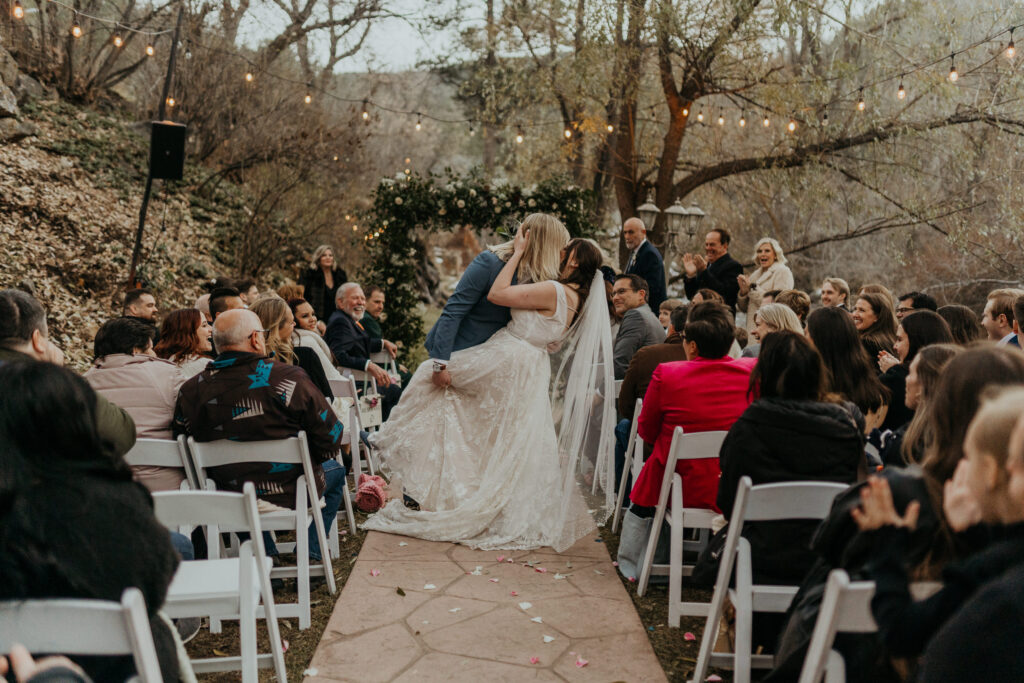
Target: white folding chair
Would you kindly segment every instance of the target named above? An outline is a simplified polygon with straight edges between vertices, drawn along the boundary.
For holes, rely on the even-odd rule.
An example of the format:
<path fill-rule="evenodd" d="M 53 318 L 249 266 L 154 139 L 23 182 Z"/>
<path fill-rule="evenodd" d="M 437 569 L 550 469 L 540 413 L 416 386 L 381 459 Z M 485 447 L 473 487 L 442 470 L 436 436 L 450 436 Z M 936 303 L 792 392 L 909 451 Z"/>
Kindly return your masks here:
<path fill-rule="evenodd" d="M 353 439 L 350 443 L 352 455 L 352 464 L 351 473 L 354 477 L 354 481 L 358 482 L 358 477 L 362 470 L 362 463 L 364 459 L 371 474 L 375 474 L 379 468 L 375 453 L 357 436 L 362 432 L 362 428 L 359 413 L 359 398 L 354 379 L 350 375 L 339 380 L 329 380 L 330 389 L 335 398 L 347 398 L 353 400 L 347 416 L 338 416 L 345 426 L 342 438 L 345 443 L 349 443 L 348 439 Z"/>
<path fill-rule="evenodd" d="M 877 628 L 871 609 L 871 602 L 875 589 L 874 582 L 866 581 L 851 582 L 846 570 L 837 569 L 830 572 L 805 660 L 798 683 L 820 683 L 824 675 L 826 683 L 845 683 L 845 664 L 841 654 L 831 648 L 838 632 L 869 633 L 875 632 Z"/>
<path fill-rule="evenodd" d="M 643 443 L 638 436 L 638 421 L 642 408 L 642 399 L 638 398 L 635 403 L 635 407 L 631 423 L 630 431 L 625 452 L 625 461 L 617 492 L 615 511 L 613 516 L 612 533 L 617 532 L 626 492 L 626 485 L 630 478 L 635 482 L 643 464 Z"/>
<path fill-rule="evenodd" d="M 386 350 L 371 353 L 369 357 L 371 361 L 382 367 L 390 375 L 394 378 L 400 376 L 396 359 L 389 354 Z"/>
<path fill-rule="evenodd" d="M 614 388 L 615 398 L 617 399 L 621 390 L 621 387 L 623 383 L 623 380 L 614 380 Z"/>
<path fill-rule="evenodd" d="M 120 602 L 88 599 L 31 599 L 0 602 L 0 652 L 7 653 L 13 644 L 20 643 L 33 654 L 45 654 L 120 656 L 132 655 L 138 675 L 132 679 L 147 683 L 162 683 L 162 678 L 143 595 L 139 588 L 129 587 L 122 594 Z"/>
<path fill-rule="evenodd" d="M 210 491 L 174 491 L 153 493 L 155 516 L 166 526 L 205 525 L 210 539 L 218 538 L 220 532 L 248 532 L 251 538 L 242 544 L 237 558 L 198 560 L 181 563 L 169 588 L 163 610 L 171 618 L 207 617 L 239 620 L 241 655 L 237 657 L 218 657 L 191 661 L 194 670 L 201 673 L 241 670 L 244 683 L 257 682 L 257 668 L 273 668 L 279 682 L 287 681 L 282 644 L 270 579 L 271 564 L 265 554 L 254 485 L 246 481 L 242 494 Z M 256 620 L 259 615 L 266 619 L 271 652 L 259 655 L 256 634 Z"/>
<path fill-rule="evenodd" d="M 739 483 L 724 548 L 722 552 L 712 600 L 710 604 L 696 667 L 691 681 L 704 682 L 709 665 L 733 667 L 735 683 L 749 683 L 751 667 L 770 668 L 775 664 L 772 655 L 751 655 L 753 612 L 785 613 L 797 591 L 797 586 L 753 584 L 750 543 L 740 535 L 746 522 L 797 519 L 819 520 L 828 515 L 835 496 L 847 489 L 846 485 L 827 482 L 785 482 L 753 486 L 750 477 L 742 477 Z M 717 638 L 726 595 L 735 609 L 735 653 L 711 653 Z M 730 580 L 735 570 L 735 589 L 729 588 Z"/>
<path fill-rule="evenodd" d="M 681 615 L 702 616 L 707 614 L 708 605 L 704 603 L 687 603 L 681 601 L 682 577 L 692 575 L 693 565 L 683 566 L 683 550 L 699 551 L 710 537 L 711 524 L 717 513 L 709 509 L 684 507 L 682 479 L 676 471 L 676 464 L 681 460 L 717 459 L 727 431 L 698 432 L 686 434 L 680 426 L 674 430 L 652 526 L 637 585 L 638 596 L 644 596 L 651 574 L 669 576 L 669 626 L 678 627 Z M 670 522 L 670 565 L 654 564 L 653 560 L 670 495 L 672 500 Z M 695 541 L 684 541 L 684 528 L 704 530 L 702 539 Z"/>
<path fill-rule="evenodd" d="M 182 484 L 182 488 L 192 488 L 195 476 L 191 460 L 187 452 L 184 435 L 180 435 L 176 440 L 143 438 L 137 439 L 134 445 L 124 456 L 125 462 L 130 466 L 148 466 L 182 468 L 185 474 L 185 480 Z"/>
<path fill-rule="evenodd" d="M 215 490 L 215 486 L 205 473 L 208 468 L 230 464 L 260 462 L 300 465 L 302 472 L 296 481 L 295 510 L 282 509 L 260 515 L 261 527 L 266 531 L 291 531 L 295 533 L 296 542 L 277 544 L 280 551 L 285 553 L 295 551 L 297 566 L 272 568 L 271 576 L 296 578 L 298 589 L 298 603 L 277 605 L 277 614 L 283 618 L 298 617 L 300 630 L 311 626 L 310 579 L 313 575 L 325 577 L 331 595 L 336 589 L 328 542 L 319 503 L 305 432 L 300 431 L 297 437 L 277 440 L 240 442 L 231 440 L 222 440 L 200 443 L 189 437 L 187 442 L 199 479 L 204 482 L 206 490 Z M 323 558 L 319 564 L 310 564 L 307 530 L 312 518 Z M 218 539 L 209 539 L 210 558 L 215 558 L 219 545 Z M 217 627 L 211 619 L 211 631 Z M 347 485 L 343 493 L 347 496 Z"/>

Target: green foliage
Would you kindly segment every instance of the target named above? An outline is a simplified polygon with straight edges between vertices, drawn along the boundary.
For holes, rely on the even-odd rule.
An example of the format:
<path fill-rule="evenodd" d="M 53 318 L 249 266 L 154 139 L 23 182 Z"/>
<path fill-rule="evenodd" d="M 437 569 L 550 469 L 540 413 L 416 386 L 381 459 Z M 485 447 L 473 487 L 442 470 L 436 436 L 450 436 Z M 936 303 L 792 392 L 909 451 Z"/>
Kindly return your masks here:
<path fill-rule="evenodd" d="M 367 235 L 369 261 L 364 270 L 364 281 L 377 283 L 386 289 L 389 315 L 383 326 L 385 337 L 397 343 L 400 348 L 411 349 L 422 343 L 425 331 L 419 308 L 421 289 L 417 276 L 418 267 L 429 257 L 424 239 L 426 234 L 468 224 L 477 232 L 486 231 L 514 234 L 516 226 L 530 213 L 543 212 L 559 217 L 572 236 L 591 236 L 596 228 L 591 221 L 594 201 L 592 193 L 571 185 L 563 177 L 553 177 L 531 187 L 488 183 L 478 174 L 459 176 L 449 171 L 446 175 L 407 176 L 397 180 L 383 179 L 372 195 L 373 204 L 362 218 L 374 231 Z"/>

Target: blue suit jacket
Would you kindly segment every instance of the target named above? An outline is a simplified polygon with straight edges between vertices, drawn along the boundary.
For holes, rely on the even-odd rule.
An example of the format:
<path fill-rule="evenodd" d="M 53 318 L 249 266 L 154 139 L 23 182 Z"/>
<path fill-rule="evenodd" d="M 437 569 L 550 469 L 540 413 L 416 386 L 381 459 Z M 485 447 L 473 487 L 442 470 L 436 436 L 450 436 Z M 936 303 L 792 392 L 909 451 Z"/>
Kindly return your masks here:
<path fill-rule="evenodd" d="M 660 304 L 667 298 L 664 266 L 662 256 L 656 247 L 649 241 L 645 241 L 638 250 L 633 266 L 626 270 L 626 274 L 635 274 L 645 279 L 650 289 L 647 302 L 653 311 L 657 311 Z"/>
<path fill-rule="evenodd" d="M 505 263 L 489 249 L 478 255 L 467 268 L 447 302 L 440 317 L 427 335 L 425 346 L 431 358 L 444 361 L 449 360 L 451 353 L 483 343 L 510 321 L 511 313 L 509 308 L 493 304 L 487 300 L 487 294 Z"/>

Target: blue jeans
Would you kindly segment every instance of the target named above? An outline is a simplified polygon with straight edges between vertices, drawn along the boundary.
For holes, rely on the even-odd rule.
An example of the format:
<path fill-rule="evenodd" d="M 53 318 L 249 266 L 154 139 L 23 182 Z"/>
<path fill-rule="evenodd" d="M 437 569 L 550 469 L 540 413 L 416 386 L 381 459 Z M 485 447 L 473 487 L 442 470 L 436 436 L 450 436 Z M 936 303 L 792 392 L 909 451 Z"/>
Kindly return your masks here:
<path fill-rule="evenodd" d="M 322 510 L 325 532 L 329 533 L 343 497 L 343 491 L 346 484 L 345 479 L 346 471 L 343 465 L 335 460 L 329 459 L 321 464 L 325 477 L 325 485 L 323 495 L 325 502 L 325 506 Z M 317 536 L 315 523 L 311 521 L 308 531 L 310 559 L 319 562 L 321 558 L 319 542 Z M 279 555 L 279 552 L 270 533 L 263 531 L 264 546 L 268 557 Z M 242 533 L 238 536 L 242 540 Z"/>
<path fill-rule="evenodd" d="M 178 553 L 184 561 L 191 561 L 195 559 L 194 549 L 193 544 L 190 538 L 176 531 L 170 531 L 170 536 L 173 547 Z"/>
<path fill-rule="evenodd" d="M 632 420 L 628 419 L 622 419 L 615 425 L 615 487 L 617 488 L 619 482 L 621 481 L 622 473 L 626 463 L 626 452 Z M 626 488 L 627 492 L 631 490 L 632 482 L 631 477 L 626 483 Z M 628 503 L 628 495 L 623 501 Z"/>

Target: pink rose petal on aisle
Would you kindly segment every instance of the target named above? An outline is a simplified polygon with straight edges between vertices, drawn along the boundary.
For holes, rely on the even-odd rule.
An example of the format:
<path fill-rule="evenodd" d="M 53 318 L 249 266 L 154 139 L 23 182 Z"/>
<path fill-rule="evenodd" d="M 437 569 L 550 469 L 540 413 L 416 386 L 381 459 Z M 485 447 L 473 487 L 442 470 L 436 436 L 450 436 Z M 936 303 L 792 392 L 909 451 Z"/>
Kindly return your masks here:
<path fill-rule="evenodd" d="M 696 636 L 691 632 L 688 632 L 684 633 L 684 640 L 689 641 L 694 641 L 696 640 Z"/>
<path fill-rule="evenodd" d="M 576 668 L 582 668 L 588 665 L 589 661 L 581 658 L 578 655 L 575 664 Z"/>
<path fill-rule="evenodd" d="M 503 555 L 499 555 L 497 558 L 497 562 L 503 562 L 505 558 L 504 557 Z"/>
<path fill-rule="evenodd" d="M 510 591 L 510 596 L 518 596 L 518 592 L 516 591 Z"/>
<path fill-rule="evenodd" d="M 616 561 L 613 561 L 612 564 L 614 567 L 618 567 L 619 565 L 620 564 Z"/>
<path fill-rule="evenodd" d="M 711 674 L 704 680 L 710 683 L 714 683 L 721 682 L 723 679 L 716 674 Z"/>
<path fill-rule="evenodd" d="M 493 583 L 498 583 L 500 579 L 496 578 L 492 578 L 488 580 Z"/>
<path fill-rule="evenodd" d="M 538 657 L 535 656 L 530 658 L 530 663 L 532 664 L 536 664 L 540 662 L 539 657 Z"/>
<path fill-rule="evenodd" d="M 514 563 L 514 562 L 513 558 L 507 558 L 506 561 L 508 563 Z"/>
<path fill-rule="evenodd" d="M 538 567 L 534 570 L 538 573 L 546 573 L 547 571 L 547 569 L 542 567 Z"/>
<path fill-rule="evenodd" d="M 632 576 L 627 579 L 631 582 L 636 582 L 636 580 L 637 580 L 635 576 Z"/>
<path fill-rule="evenodd" d="M 289 641 L 284 639 L 282 639 L 282 653 L 286 653 L 288 651 L 289 647 Z"/>
<path fill-rule="evenodd" d="M 377 569 L 372 569 L 369 574 L 373 577 L 379 576 L 381 572 Z"/>

